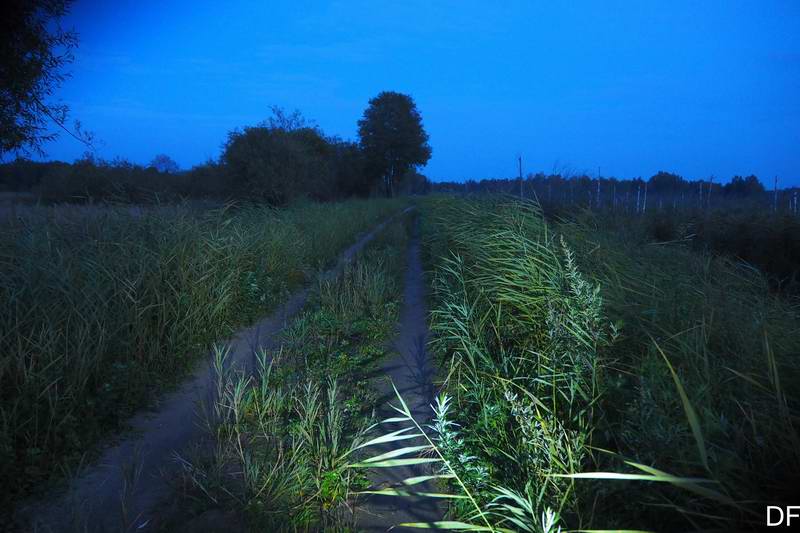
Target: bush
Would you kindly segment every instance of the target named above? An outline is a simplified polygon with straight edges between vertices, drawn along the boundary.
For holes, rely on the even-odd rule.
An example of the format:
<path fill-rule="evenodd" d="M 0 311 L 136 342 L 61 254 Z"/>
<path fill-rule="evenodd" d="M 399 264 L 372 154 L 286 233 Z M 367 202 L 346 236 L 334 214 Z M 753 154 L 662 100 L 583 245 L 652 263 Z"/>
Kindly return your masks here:
<path fill-rule="evenodd" d="M 320 199 L 329 199 L 334 185 L 335 175 L 330 146 L 317 130 L 309 128 L 293 130 L 263 126 L 257 126 L 230 133 L 222 157 L 222 162 L 226 166 L 230 189 L 240 196 L 246 195 L 279 205 L 284 204 L 293 198 L 306 195 Z"/>

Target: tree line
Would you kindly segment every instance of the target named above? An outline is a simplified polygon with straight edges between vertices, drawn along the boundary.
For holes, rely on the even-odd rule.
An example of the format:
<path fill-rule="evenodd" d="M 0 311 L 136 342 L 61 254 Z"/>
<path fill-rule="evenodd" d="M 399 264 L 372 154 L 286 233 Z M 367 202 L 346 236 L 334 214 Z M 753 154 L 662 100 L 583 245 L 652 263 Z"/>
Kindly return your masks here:
<path fill-rule="evenodd" d="M 524 178 L 508 178 L 473 180 L 462 182 L 449 181 L 433 183 L 430 188 L 434 192 L 483 193 L 508 194 L 537 199 L 540 203 L 553 209 L 572 208 L 576 207 L 597 210 L 607 210 L 631 213 L 645 213 L 649 211 L 667 211 L 705 209 L 720 207 L 759 208 L 794 213 L 798 213 L 798 191 L 796 187 L 778 189 L 775 185 L 769 190 L 755 175 L 733 177 L 724 184 L 714 178 L 690 180 L 671 172 L 660 171 L 649 178 L 619 179 L 615 177 L 592 177 L 586 174 L 574 175 L 567 172 L 547 174 L 541 173 L 529 174 Z"/>
<path fill-rule="evenodd" d="M 211 161 L 182 173 L 168 155 L 158 155 L 148 166 L 133 164 L 123 159 L 102 161 L 89 152 L 73 164 L 60 162 L 36 163 L 26 158 L 33 154 L 45 156 L 45 144 L 64 132 L 93 151 L 92 135 L 85 133 L 78 121 L 71 126 L 67 123 L 69 108 L 50 101 L 68 74 L 64 69 L 73 61 L 72 51 L 78 44 L 77 34 L 60 26 L 73 1 L 69 0 L 9 0 L 0 23 L 0 162 L 16 156 L 14 161 L 0 165 L 0 190 L 32 191 L 45 201 L 90 201 L 109 198 L 124 201 L 166 200 L 189 197 L 235 198 L 280 205 L 299 197 L 326 200 L 382 193 L 390 197 L 399 192 L 422 192 L 428 181 L 416 171 L 430 159 L 431 151 L 420 113 L 410 95 L 386 91 L 371 99 L 358 125 L 358 143 L 326 135 L 320 128 L 304 119 L 298 112 L 289 114 L 275 107 L 271 117 L 259 124 L 230 132 L 218 161 Z"/>
<path fill-rule="evenodd" d="M 173 201 L 185 198 L 236 199 L 282 205 L 300 197 L 326 201 L 355 196 L 386 195 L 427 192 L 429 181 L 416 170 L 428 161 L 431 151 L 421 117 L 412 96 L 394 92 L 382 92 L 371 100 L 359 123 L 359 141 L 350 141 L 328 135 L 296 111 L 291 114 L 273 106 L 271 117 L 258 124 L 229 132 L 220 157 L 183 172 L 168 155 L 160 154 L 148 165 L 137 165 L 123 159 L 101 160 L 89 153 L 72 164 L 61 162 L 37 162 L 21 157 L 0 166 L 0 190 L 31 191 L 44 202 L 87 202 L 105 200 L 128 202 Z"/>

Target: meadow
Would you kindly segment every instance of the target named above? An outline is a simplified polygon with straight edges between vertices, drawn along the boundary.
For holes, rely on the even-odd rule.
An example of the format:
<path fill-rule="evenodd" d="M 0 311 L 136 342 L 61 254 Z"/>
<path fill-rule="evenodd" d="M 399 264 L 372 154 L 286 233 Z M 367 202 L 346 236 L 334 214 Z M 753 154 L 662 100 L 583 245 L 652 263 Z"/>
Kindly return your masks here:
<path fill-rule="evenodd" d="M 357 531 L 368 494 L 448 502 L 439 522 L 405 522 L 406 527 L 549 533 L 568 530 L 759 530 L 765 505 L 790 505 L 795 481 L 800 477 L 800 437 L 796 430 L 800 378 L 797 301 L 771 274 L 719 249 L 683 238 L 662 238 L 653 227 L 664 221 L 656 216 L 629 218 L 585 210 L 548 218 L 537 203 L 507 196 L 433 195 L 415 200 L 416 210 L 392 222 L 350 263 L 333 276 L 320 273 L 356 235 L 397 212 L 407 199 L 264 207 L 89 208 L 91 212 L 9 218 L 3 227 L 4 314 L 3 319 L 3 475 L 15 480 L 12 500 L 55 477 L 57 466 L 73 464 L 105 436 L 124 428 L 126 418 L 177 381 L 212 344 L 216 359 L 216 399 L 207 417 L 208 444 L 178 456 L 171 511 L 160 518 L 161 531 L 189 531 L 216 521 L 240 530 Z M 401 390 L 388 400 L 379 393 L 391 341 L 399 326 L 400 290 L 410 229 L 417 218 L 423 245 L 436 395 L 428 420 L 411 411 Z M 286 326 L 274 351 L 257 353 L 254 374 L 229 370 L 224 337 L 265 314 L 300 284 L 312 287 L 306 309 Z M 404 468 L 418 465 L 426 472 L 388 486 L 373 486 L 374 471 Z M 395 415 L 383 422 L 377 414 L 391 400 Z M 704 220 L 708 227 L 733 215 L 720 212 Z M 675 214 L 667 223 L 682 227 Z M 789 222 L 779 230 L 793 235 Z"/>
<path fill-rule="evenodd" d="M 93 454 L 93 446 L 101 437 L 124 430 L 126 418 L 177 382 L 211 345 L 269 311 L 293 289 L 310 280 L 360 234 L 397 211 L 401 203 L 392 200 L 352 201 L 333 204 L 298 203 L 285 208 L 227 205 L 219 209 L 201 210 L 178 206 L 159 209 L 133 209 L 129 207 L 94 207 L 89 210 L 69 207 L 29 208 L 24 216 L 6 217 L 0 227 L 0 438 L 0 478 L 5 479 L 2 503 L 4 508 Z"/>
<path fill-rule="evenodd" d="M 684 243 L 643 244 L 639 230 L 608 229 L 589 218 L 547 223 L 537 204 L 506 197 L 427 199 L 422 210 L 432 282 L 431 322 L 442 390 L 433 410 L 430 442 L 419 459 L 438 458 L 443 497 L 451 500 L 448 522 L 439 525 L 466 530 L 555 532 L 558 528 L 604 530 L 760 530 L 766 505 L 789 505 L 800 470 L 796 425 L 798 400 L 798 311 L 795 300 L 776 296 L 770 289 L 766 275 L 732 258 L 696 250 Z M 410 429 L 420 425 L 405 413 Z M 407 458 L 419 451 L 400 448 Z"/>

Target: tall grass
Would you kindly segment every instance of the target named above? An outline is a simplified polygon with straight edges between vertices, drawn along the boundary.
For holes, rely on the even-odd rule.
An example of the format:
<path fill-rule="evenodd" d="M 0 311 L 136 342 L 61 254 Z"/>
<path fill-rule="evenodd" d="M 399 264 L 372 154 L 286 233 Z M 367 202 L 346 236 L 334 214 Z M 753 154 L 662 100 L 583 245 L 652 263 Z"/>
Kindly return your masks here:
<path fill-rule="evenodd" d="M 570 522 L 579 522 L 583 509 L 579 486 L 572 480 L 558 475 L 579 472 L 589 461 L 599 383 L 604 369 L 598 354 L 610 341 L 614 331 L 603 315 L 598 290 L 578 272 L 571 250 L 549 232 L 535 204 L 447 199 L 428 201 L 423 212 L 427 255 L 433 266 L 433 309 L 430 320 L 435 337 L 433 348 L 444 374 L 443 395 L 437 404 L 427 452 L 434 454 L 434 459 L 406 459 L 413 461 L 440 461 L 441 475 L 452 488 L 451 517 L 437 527 L 500 531 L 518 527 L 531 531 L 555 531 L 558 515 Z M 411 434 L 424 432 L 401 402 L 398 420 L 408 421 Z M 406 434 L 384 435 L 390 441 L 408 438 Z M 400 448 L 397 457 L 416 451 Z"/>
<path fill-rule="evenodd" d="M 180 459 L 191 488 L 186 495 L 203 501 L 201 508 L 231 508 L 242 514 L 251 529 L 275 531 L 353 531 L 355 519 L 352 509 L 353 492 L 366 486 L 365 474 L 349 467 L 365 436 L 377 399 L 369 378 L 384 355 L 397 318 L 405 238 L 402 220 L 398 220 L 385 229 L 358 258 L 335 277 L 318 276 L 310 306 L 286 328 L 280 348 L 273 354 L 259 354 L 259 370 L 253 377 L 233 374 L 224 365 L 224 350 L 217 350 L 218 392 L 209 426 L 214 444 L 212 453 Z"/>
<path fill-rule="evenodd" d="M 198 214 L 187 211 L 150 211 L 138 214 L 112 208 L 90 216 L 28 217 L 0 226 L 0 478 L 4 479 L 3 505 L 25 494 L 34 483 L 52 476 L 60 464 L 79 458 L 102 433 L 120 426 L 132 411 L 146 403 L 156 388 L 174 381 L 209 344 L 267 311 L 323 265 L 330 263 L 357 235 L 400 207 L 397 201 L 354 201 L 325 205 L 305 204 L 279 210 L 260 207 L 228 208 Z"/>
<path fill-rule="evenodd" d="M 797 295 L 800 276 L 800 219 L 784 212 L 775 212 L 741 206 L 734 208 L 730 207 L 722 209 L 685 211 L 652 210 L 644 214 L 580 211 L 551 213 L 552 218 L 565 218 L 599 230 L 624 234 L 626 239 L 635 240 L 642 244 L 653 243 L 664 243 L 681 244 L 699 253 L 724 256 L 743 261 L 758 269 L 767 277 L 771 288 L 784 294 Z"/>
<path fill-rule="evenodd" d="M 382 435 L 383 441 L 399 442 L 389 460 L 435 462 L 450 492 L 430 495 L 451 499 L 451 519 L 437 526 L 471 530 L 540 531 L 554 528 L 557 521 L 581 529 L 678 531 L 687 530 L 761 530 L 766 505 L 791 505 L 800 475 L 800 437 L 797 430 L 800 339 L 796 301 L 771 295 L 766 277 L 748 265 L 694 251 L 680 243 L 646 245 L 635 231 L 606 231 L 583 220 L 546 227 L 536 206 L 493 199 L 470 201 L 449 198 L 428 201 L 425 208 L 428 260 L 434 274 L 433 345 L 442 362 L 443 392 L 434 408 L 434 423 L 427 429 L 415 422 L 400 398 L 397 419 L 409 423 L 407 432 Z M 425 456 L 412 458 L 421 451 L 401 447 L 409 432 L 429 435 Z M 397 496 L 410 492 L 416 480 L 405 480 L 406 487 L 392 489 Z"/>
<path fill-rule="evenodd" d="M 555 226 L 575 250 L 582 270 L 601 286 L 609 316 L 621 324 L 621 337 L 607 355 L 613 364 L 605 381 L 601 445 L 619 454 L 599 454 L 601 471 L 644 473 L 637 465 L 655 467 L 663 474 L 707 480 L 702 486 L 674 482 L 645 484 L 620 481 L 606 483 L 598 493 L 598 506 L 615 507 L 625 502 L 625 515 L 598 517 L 605 527 L 635 525 L 659 530 L 685 528 L 762 529 L 766 505 L 791 504 L 800 474 L 800 443 L 797 430 L 800 367 L 796 355 L 800 350 L 798 306 L 794 298 L 779 298 L 770 293 L 767 277 L 750 266 L 725 257 L 698 253 L 683 244 L 650 245 L 642 243 L 635 231 L 608 231 L 585 220 Z"/>

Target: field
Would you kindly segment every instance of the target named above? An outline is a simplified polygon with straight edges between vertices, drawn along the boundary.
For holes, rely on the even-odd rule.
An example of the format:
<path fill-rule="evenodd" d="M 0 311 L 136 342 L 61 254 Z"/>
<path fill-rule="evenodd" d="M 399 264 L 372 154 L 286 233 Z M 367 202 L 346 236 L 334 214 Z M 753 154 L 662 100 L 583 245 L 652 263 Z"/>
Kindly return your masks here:
<path fill-rule="evenodd" d="M 316 271 L 332 262 L 346 245 L 400 207 L 393 201 L 352 201 L 332 205 L 304 204 L 280 210 L 264 207 L 230 207 L 203 211 L 185 208 L 143 209 L 128 208 L 33 208 L 25 216 L 6 219 L 0 229 L 0 354 L 0 477 L 8 481 L 2 497 L 5 508 L 43 482 L 60 476 L 62 469 L 79 463 L 101 436 L 124 429 L 126 418 L 152 400 L 156 391 L 173 386 L 209 346 L 269 311 L 294 288 L 314 277 Z"/>
<path fill-rule="evenodd" d="M 585 212 L 547 220 L 537 204 L 508 197 L 435 195 L 414 200 L 415 209 L 394 218 L 342 269 L 322 272 L 357 235 L 398 213 L 407 202 L 375 200 L 269 208 L 100 210 L 96 213 L 8 219 L 2 232 L 3 306 L 3 478 L 14 480 L 11 503 L 61 477 L 56 468 L 92 458 L 97 443 L 124 429 L 128 418 L 162 391 L 180 382 L 208 347 L 213 345 L 214 393 L 201 443 L 176 452 L 168 500 L 145 516 L 151 527 L 165 531 L 223 530 L 378 531 L 396 525 L 487 531 L 630 530 L 758 530 L 765 505 L 791 505 L 794 481 L 800 477 L 800 438 L 796 430 L 798 399 L 798 310 L 792 292 L 776 291 L 769 275 L 728 255 L 679 239 L 652 240 L 648 224 L 627 229 L 619 220 Z M 309 286 L 309 299 L 267 348 L 254 347 L 252 372 L 229 364 L 231 346 L 223 341 L 239 327 L 266 316 L 297 287 Z M 414 333 L 410 358 L 400 338 L 410 335 L 409 308 L 427 319 L 430 335 Z M 123 501 L 118 529 L 136 529 L 146 521 Z M 420 244 L 425 276 L 415 281 L 405 274 L 414 267 Z M 91 530 L 92 518 L 77 511 L 74 530 Z M 428 298 L 408 296 L 415 282 Z"/>
<path fill-rule="evenodd" d="M 484 527 L 538 530 L 542 513 L 554 512 L 568 528 L 677 530 L 686 528 L 759 529 L 765 504 L 788 504 L 800 469 L 795 425 L 797 414 L 797 309 L 793 300 L 773 297 L 763 274 L 729 259 L 696 252 L 680 244 L 652 246 L 584 221 L 546 224 L 536 205 L 492 199 L 430 201 L 428 230 L 434 301 L 431 318 L 444 386 L 436 410 L 438 437 L 434 446 L 442 454 L 454 493 L 470 496 L 456 501 L 456 516 Z"/>

